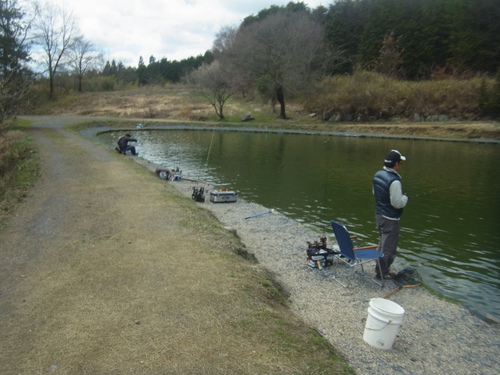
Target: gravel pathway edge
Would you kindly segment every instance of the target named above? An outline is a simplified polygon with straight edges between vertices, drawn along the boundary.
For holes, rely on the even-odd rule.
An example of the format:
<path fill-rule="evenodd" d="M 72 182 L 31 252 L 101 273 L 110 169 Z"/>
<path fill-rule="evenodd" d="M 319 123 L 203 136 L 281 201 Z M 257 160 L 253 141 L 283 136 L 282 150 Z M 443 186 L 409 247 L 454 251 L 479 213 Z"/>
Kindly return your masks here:
<path fill-rule="evenodd" d="M 423 375 L 449 373 L 458 374 L 500 374 L 499 353 L 500 343 L 499 326 L 488 323 L 471 314 L 467 309 L 434 296 L 422 287 L 403 288 L 388 298 L 403 307 L 405 315 L 392 349 L 383 350 L 372 347 L 362 340 L 371 298 L 382 298 L 397 287 L 390 279 L 382 288 L 364 278 L 350 278 L 345 267 L 339 266 L 337 276 L 349 286 L 345 289 L 333 279 L 333 268 L 314 269 L 307 266 L 305 253 L 306 242 L 318 239 L 318 234 L 277 212 L 248 219 L 246 217 L 270 210 L 255 203 L 246 202 L 240 197 L 236 203 L 211 203 L 207 197 L 206 202 L 199 205 L 213 212 L 228 229 L 236 231 L 249 252 L 255 255 L 259 262 L 271 272 L 289 294 L 293 311 L 306 322 L 317 329 L 328 341 L 344 355 L 358 374 L 408 374 Z M 191 196 L 193 186 L 203 186 L 190 181 L 169 181 L 185 195 Z M 208 185 L 204 187 L 207 192 L 211 189 Z"/>

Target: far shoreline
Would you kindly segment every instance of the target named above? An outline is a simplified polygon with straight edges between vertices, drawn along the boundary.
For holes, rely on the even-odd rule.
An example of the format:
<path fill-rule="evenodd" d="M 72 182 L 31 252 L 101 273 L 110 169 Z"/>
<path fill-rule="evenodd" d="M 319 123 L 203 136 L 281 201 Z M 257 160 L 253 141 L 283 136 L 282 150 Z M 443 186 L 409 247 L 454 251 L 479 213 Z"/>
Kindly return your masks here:
<path fill-rule="evenodd" d="M 393 135 L 389 134 L 340 131 L 316 130 L 299 129 L 277 128 L 267 128 L 244 126 L 230 126 L 224 125 L 202 126 L 179 123 L 178 125 L 167 125 L 139 127 L 109 127 L 106 129 L 98 128 L 94 128 L 96 136 L 106 133 L 120 131 L 153 131 L 176 130 L 209 131 L 233 131 L 263 133 L 294 134 L 313 135 L 323 135 L 343 137 L 368 138 L 385 138 L 390 139 L 413 140 L 452 142 L 481 143 L 496 144 L 500 144 L 500 140 L 496 139 L 480 138 L 445 138 L 428 136 L 408 135 L 397 134 Z"/>

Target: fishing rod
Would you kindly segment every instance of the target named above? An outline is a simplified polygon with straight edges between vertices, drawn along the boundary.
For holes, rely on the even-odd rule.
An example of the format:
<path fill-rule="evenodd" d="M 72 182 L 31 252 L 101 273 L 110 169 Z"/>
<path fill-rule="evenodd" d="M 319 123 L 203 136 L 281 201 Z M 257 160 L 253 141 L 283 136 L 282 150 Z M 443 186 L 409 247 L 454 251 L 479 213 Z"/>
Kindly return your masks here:
<path fill-rule="evenodd" d="M 251 216 L 245 217 L 245 220 L 248 219 L 260 216 L 274 212 L 274 209 L 272 209 L 272 210 L 257 214 Z"/>
<path fill-rule="evenodd" d="M 407 267 L 402 270 L 398 272 L 396 276 L 392 281 L 396 284 L 396 288 L 382 298 L 387 299 L 396 292 L 403 288 L 409 288 L 419 286 L 423 284 L 423 280 L 417 270 L 409 267 Z"/>

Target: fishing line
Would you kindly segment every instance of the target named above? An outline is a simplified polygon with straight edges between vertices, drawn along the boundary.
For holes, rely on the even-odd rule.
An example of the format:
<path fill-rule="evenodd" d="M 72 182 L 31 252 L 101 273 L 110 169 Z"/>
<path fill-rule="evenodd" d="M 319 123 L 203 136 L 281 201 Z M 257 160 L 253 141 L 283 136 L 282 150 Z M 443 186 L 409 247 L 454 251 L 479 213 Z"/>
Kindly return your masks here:
<path fill-rule="evenodd" d="M 215 128 L 214 126 L 211 139 L 204 168 L 201 165 L 197 174 L 198 178 L 195 178 L 195 182 L 197 185 L 200 181 L 203 186 L 193 186 L 192 189 L 193 189 L 192 198 L 199 202 L 205 202 L 205 193 L 207 182 L 206 180 L 208 176 L 208 163 L 214 139 L 215 132 Z M 205 171 L 205 178 L 203 178 L 203 168 Z"/>
<path fill-rule="evenodd" d="M 210 143 L 208 152 L 205 166 L 207 167 L 208 165 L 208 163 L 212 147 L 214 139 L 215 131 L 215 126 L 212 133 L 211 141 Z"/>
<path fill-rule="evenodd" d="M 423 196 L 440 192 L 447 190 L 453 189 L 454 187 L 452 186 L 447 187 L 438 189 L 434 189 L 429 191 L 414 195 L 410 196 L 413 197 L 419 197 Z"/>
<path fill-rule="evenodd" d="M 203 168 L 200 168 L 198 175 L 199 178 L 198 178 L 196 182 L 201 181 L 204 186 L 206 184 L 205 181 L 208 175 L 208 164 L 214 139 L 215 132 L 215 128 L 214 126 L 211 139 L 209 147 L 205 164 L 205 178 L 203 178 L 203 173 L 201 169 Z"/>
<path fill-rule="evenodd" d="M 176 140 L 174 144 L 174 153 L 172 157 L 174 166 L 173 171 L 179 171 L 179 160 L 180 144 L 180 140 Z"/>
<path fill-rule="evenodd" d="M 326 145 L 326 149 L 325 151 L 326 155 L 325 162 L 326 165 L 324 169 L 325 170 L 324 175 L 325 176 L 324 183 L 324 197 L 323 214 L 323 218 L 326 222 L 330 223 L 327 217 L 327 213 L 328 191 L 328 181 L 330 173 L 329 172 L 329 145 L 330 137 L 326 137 L 328 138 L 322 142 Z"/>

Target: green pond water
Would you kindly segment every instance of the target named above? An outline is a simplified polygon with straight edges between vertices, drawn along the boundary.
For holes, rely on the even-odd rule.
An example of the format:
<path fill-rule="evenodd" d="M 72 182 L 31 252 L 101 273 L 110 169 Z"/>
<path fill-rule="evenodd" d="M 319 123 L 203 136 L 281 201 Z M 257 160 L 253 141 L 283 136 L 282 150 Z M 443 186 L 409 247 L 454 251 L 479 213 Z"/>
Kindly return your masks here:
<path fill-rule="evenodd" d="M 183 174 L 217 187 L 238 191 L 240 198 L 277 210 L 315 230 L 333 237 L 329 220 L 336 220 L 346 225 L 351 232 L 361 237 L 360 244 L 377 244 L 373 199 L 371 188 L 373 174 L 381 168 L 385 153 L 393 148 L 399 150 L 408 158 L 400 171 L 403 178 L 403 190 L 411 197 L 401 220 L 402 229 L 396 268 L 416 267 L 426 283 L 440 293 L 458 300 L 477 315 L 490 314 L 499 318 L 500 294 L 500 144 L 417 140 L 403 140 L 387 138 L 347 137 L 324 134 L 320 135 L 201 130 L 131 131 L 138 140 L 137 147 L 141 157 L 162 166 L 181 169 Z M 113 148 L 120 133 L 107 133 L 99 137 Z"/>

